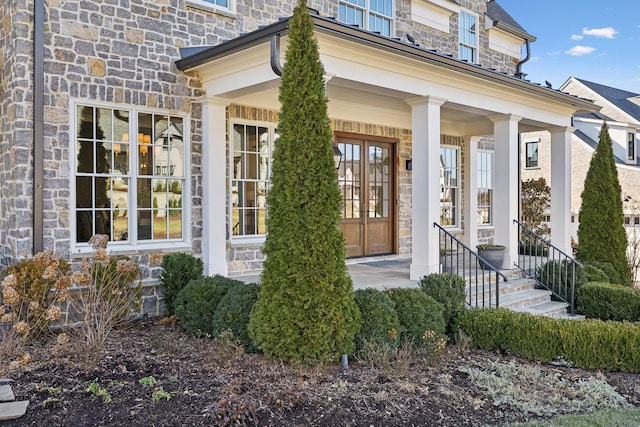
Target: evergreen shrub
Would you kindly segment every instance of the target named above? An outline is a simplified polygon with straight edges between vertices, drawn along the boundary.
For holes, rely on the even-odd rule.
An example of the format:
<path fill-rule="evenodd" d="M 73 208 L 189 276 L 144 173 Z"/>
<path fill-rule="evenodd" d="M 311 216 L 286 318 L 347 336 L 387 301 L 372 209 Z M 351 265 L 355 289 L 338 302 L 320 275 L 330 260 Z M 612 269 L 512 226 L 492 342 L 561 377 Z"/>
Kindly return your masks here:
<path fill-rule="evenodd" d="M 214 314 L 220 302 L 229 290 L 236 285 L 242 285 L 243 282 L 218 275 L 211 277 L 204 277 L 192 280 L 182 289 L 178 293 L 175 299 L 175 312 L 181 321 L 184 328 L 190 333 L 199 337 L 208 335 L 212 336 L 216 334 L 212 322 Z"/>
<path fill-rule="evenodd" d="M 420 289 L 414 288 L 396 288 L 392 289 L 387 289 L 386 292 L 394 303 L 400 324 L 404 330 L 401 337 L 419 347 L 432 341 L 428 337 L 424 334 L 428 331 L 433 331 L 439 336 L 444 336 L 446 327 L 444 317 L 444 307 Z"/>
<path fill-rule="evenodd" d="M 537 279 L 549 289 L 568 301 L 571 299 L 571 281 L 575 276 L 575 291 L 577 292 L 580 286 L 587 282 L 587 276 L 583 267 L 577 264 L 574 271 L 571 261 L 565 261 L 553 260 L 542 265 L 538 270 L 537 275 Z"/>
<path fill-rule="evenodd" d="M 590 263 L 583 264 L 584 270 L 587 276 L 587 282 L 592 282 L 611 283 L 608 275 L 600 268 Z"/>
<path fill-rule="evenodd" d="M 471 309 L 461 315 L 458 323 L 462 332 L 471 338 L 473 346 L 488 351 L 502 351 L 516 357 L 522 357 L 543 362 L 550 362 L 557 359 L 563 360 L 575 367 L 592 370 L 599 369 L 611 371 L 640 372 L 640 354 L 637 350 L 640 345 L 640 323 L 604 321 L 596 319 L 577 321 L 569 319 L 558 319 L 511 311 L 504 309 Z"/>
<path fill-rule="evenodd" d="M 443 306 L 443 314 L 446 325 L 447 334 L 451 335 L 457 317 L 461 314 L 464 309 L 465 299 L 465 292 L 466 282 L 462 277 L 446 273 L 440 274 L 433 274 L 423 277 L 419 283 L 421 289 L 428 295 Z"/>
<path fill-rule="evenodd" d="M 249 337 L 248 328 L 250 313 L 257 299 L 259 291 L 259 285 L 254 283 L 247 284 L 237 284 L 231 287 L 220 301 L 214 314 L 212 322 L 212 329 L 214 334 L 218 335 L 226 331 L 231 331 L 233 337 L 239 340 L 246 352 L 256 352 L 257 348 Z"/>
<path fill-rule="evenodd" d="M 614 284 L 591 282 L 581 286 L 579 293 L 581 311 L 587 318 L 594 318 L 602 320 L 627 321 L 634 322 L 640 321 L 640 291 L 629 287 Z"/>
<path fill-rule="evenodd" d="M 588 265 L 599 269 L 606 275 L 607 279 L 605 280 L 598 280 L 589 278 L 589 281 L 596 281 L 615 284 L 626 285 L 628 284 L 628 280 L 625 280 L 623 277 L 615 268 L 610 262 L 602 261 L 588 261 L 583 264 L 586 266 Z"/>
<path fill-rule="evenodd" d="M 362 325 L 355 337 L 355 352 L 363 351 L 366 347 L 365 343 L 374 344 L 384 344 L 393 345 L 397 344 L 399 336 L 402 332 L 402 328 L 395 309 L 395 305 L 387 293 L 374 289 L 358 289 L 354 293 L 355 302 L 358 306 L 362 316 Z"/>
<path fill-rule="evenodd" d="M 163 297 L 165 308 L 165 315 L 170 316 L 175 313 L 175 299 L 179 291 L 187 285 L 191 280 L 201 278 L 203 273 L 203 261 L 189 254 L 181 253 L 174 253 L 164 255 L 161 266 L 163 270 L 161 277 L 161 283 L 163 287 Z"/>

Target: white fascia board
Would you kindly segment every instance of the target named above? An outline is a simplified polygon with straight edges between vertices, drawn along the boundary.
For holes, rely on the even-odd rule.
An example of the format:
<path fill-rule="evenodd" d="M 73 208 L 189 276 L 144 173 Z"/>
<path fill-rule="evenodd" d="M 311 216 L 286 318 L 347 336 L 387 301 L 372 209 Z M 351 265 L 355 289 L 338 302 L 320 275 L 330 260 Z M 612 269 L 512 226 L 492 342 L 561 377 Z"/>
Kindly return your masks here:
<path fill-rule="evenodd" d="M 563 103 L 554 104 L 547 98 L 505 88 L 498 84 L 494 84 L 480 77 L 472 76 L 434 65 L 430 66 L 420 61 L 405 57 L 373 55 L 366 47 L 360 46 L 357 50 L 350 47 L 348 42 L 334 43 L 329 40 L 321 39 L 320 44 L 321 59 L 327 73 L 337 77 L 397 91 L 416 96 L 435 96 L 451 102 L 500 113 L 517 115 L 558 126 L 570 126 L 570 116 L 576 112 L 573 108 Z"/>
<path fill-rule="evenodd" d="M 438 30 L 448 34 L 450 33 L 450 18 L 452 15 L 460 12 L 460 6 L 448 0 L 411 0 L 411 19 L 416 22 Z"/>
<path fill-rule="evenodd" d="M 521 47 L 523 43 L 523 39 L 508 33 L 498 28 L 492 27 L 487 29 L 489 34 L 489 48 L 512 57 L 517 58 L 521 58 Z"/>

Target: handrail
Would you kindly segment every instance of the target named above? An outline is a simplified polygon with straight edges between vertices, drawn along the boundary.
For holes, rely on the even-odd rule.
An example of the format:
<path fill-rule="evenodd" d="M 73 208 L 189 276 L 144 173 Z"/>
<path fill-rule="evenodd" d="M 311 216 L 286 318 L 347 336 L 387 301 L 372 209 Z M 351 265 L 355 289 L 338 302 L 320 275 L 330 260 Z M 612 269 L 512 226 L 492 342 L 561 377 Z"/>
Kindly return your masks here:
<path fill-rule="evenodd" d="M 568 304 L 571 316 L 575 315 L 575 285 L 576 267 L 583 267 L 577 260 L 552 244 L 549 240 L 539 235 L 517 220 L 512 221 L 518 225 L 519 249 L 518 261 L 515 265 L 529 277 L 536 280 L 537 285 L 552 292 L 554 297 Z"/>
<path fill-rule="evenodd" d="M 439 240 L 441 272 L 453 274 L 460 276 L 469 284 L 465 304 L 470 307 L 499 307 L 499 286 L 500 278 L 507 283 L 507 277 L 468 246 L 435 222 L 433 226 L 439 229 Z"/>

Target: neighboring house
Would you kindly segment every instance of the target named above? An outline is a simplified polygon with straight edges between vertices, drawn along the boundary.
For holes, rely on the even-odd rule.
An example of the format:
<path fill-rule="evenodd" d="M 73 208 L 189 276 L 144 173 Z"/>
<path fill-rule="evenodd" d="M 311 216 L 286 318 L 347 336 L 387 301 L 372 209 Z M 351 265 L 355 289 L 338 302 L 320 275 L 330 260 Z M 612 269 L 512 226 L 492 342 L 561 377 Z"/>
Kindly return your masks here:
<path fill-rule="evenodd" d="M 184 250 L 204 259 L 206 274 L 240 275 L 258 272 L 262 268 L 271 155 L 277 142 L 279 69 L 287 44 L 287 29 L 295 1 L 193 0 L 139 0 L 123 1 L 35 0 L 31 2 L 1 2 L 0 43 L 0 264 L 5 265 L 42 250 L 54 250 L 75 262 L 91 251 L 87 241 L 93 233 L 108 233 L 112 253 L 133 256 L 143 269 L 146 312 L 160 309 L 156 287 L 163 254 Z M 342 157 L 338 173 L 344 199 L 343 229 L 350 257 L 392 254 L 411 256 L 411 278 L 439 271 L 438 235 L 434 223 L 441 223 L 471 245 L 486 238 L 507 245 L 505 265 L 512 265 L 517 253 L 517 229 L 513 223 L 518 214 L 519 133 L 526 131 L 549 131 L 554 144 L 553 199 L 553 241 L 561 248 L 570 248 L 569 203 L 571 120 L 575 113 L 598 111 L 591 101 L 526 81 L 522 72 L 532 37 L 493 0 L 310 0 L 309 7 L 325 72 L 331 124 Z"/>
<path fill-rule="evenodd" d="M 635 93 L 571 77 L 558 89 L 573 95 L 592 100 L 602 108 L 599 112 L 576 114 L 573 119 L 574 132 L 571 138 L 571 209 L 572 237 L 577 242 L 578 215 L 581 207 L 581 196 L 590 161 L 599 141 L 599 133 L 603 124 L 607 123 L 622 192 L 624 215 L 624 223 L 629 236 L 630 244 L 640 245 L 640 94 Z M 554 187 L 550 174 L 552 159 L 549 133 L 544 131 L 522 134 L 523 151 L 522 160 L 522 180 L 543 177 L 551 184 L 552 192 Z"/>

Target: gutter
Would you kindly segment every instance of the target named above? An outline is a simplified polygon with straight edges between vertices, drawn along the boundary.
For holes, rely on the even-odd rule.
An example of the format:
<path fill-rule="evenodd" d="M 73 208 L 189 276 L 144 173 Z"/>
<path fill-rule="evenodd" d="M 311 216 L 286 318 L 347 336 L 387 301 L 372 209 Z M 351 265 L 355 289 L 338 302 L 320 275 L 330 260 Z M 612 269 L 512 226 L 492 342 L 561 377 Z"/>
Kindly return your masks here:
<path fill-rule="evenodd" d="M 375 34 L 357 27 L 341 23 L 332 18 L 323 17 L 312 13 L 310 15 L 313 21 L 315 30 L 332 35 L 339 38 L 349 40 L 381 50 L 412 58 L 422 62 L 476 77 L 481 77 L 511 87 L 569 103 L 581 110 L 588 111 L 593 111 L 597 109 L 593 103 L 578 97 L 532 83 L 520 78 L 456 59 L 452 56 L 439 53 L 435 50 L 416 46 L 403 42 L 399 39 L 392 38 Z M 195 54 L 176 61 L 177 68 L 182 71 L 188 71 L 209 62 L 240 52 L 249 47 L 261 44 L 277 34 L 282 35 L 287 32 L 289 18 L 286 18 L 247 34 L 242 35 L 236 38 L 205 49 Z"/>
<path fill-rule="evenodd" d="M 516 77 L 522 79 L 526 77 L 526 73 L 522 73 L 521 69 L 523 64 L 527 62 L 531 58 L 530 41 L 529 39 L 525 39 L 526 51 L 526 55 L 524 59 L 523 59 L 517 64 Z"/>
<path fill-rule="evenodd" d="M 45 9 L 44 0 L 34 0 L 34 49 L 33 58 L 34 64 L 33 87 L 33 198 L 33 254 L 44 251 L 43 238 L 44 225 L 43 216 L 44 198 L 43 194 L 44 144 L 44 29 Z"/>

